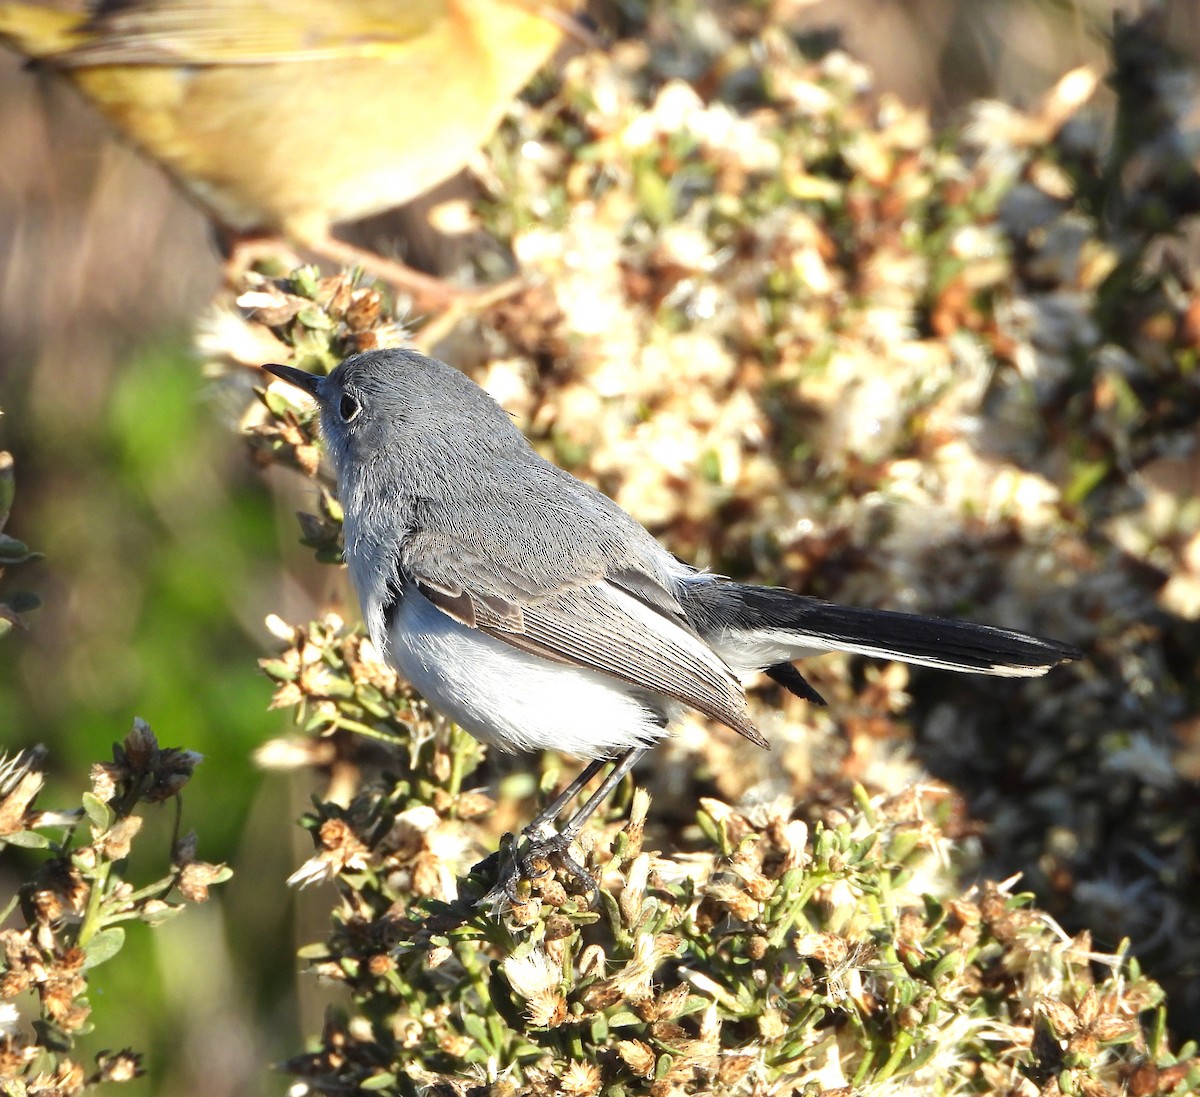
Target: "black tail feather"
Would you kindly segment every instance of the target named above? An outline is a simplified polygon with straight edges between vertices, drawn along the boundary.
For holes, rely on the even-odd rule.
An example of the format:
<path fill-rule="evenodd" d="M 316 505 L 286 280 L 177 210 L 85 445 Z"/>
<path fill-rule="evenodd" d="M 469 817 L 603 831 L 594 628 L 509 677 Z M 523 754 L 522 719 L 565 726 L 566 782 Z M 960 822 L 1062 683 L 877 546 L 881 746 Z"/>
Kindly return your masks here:
<path fill-rule="evenodd" d="M 783 662 L 764 669 L 764 673 L 777 683 L 787 689 L 796 696 L 823 707 L 827 705 L 826 701 L 790 662 Z"/>
<path fill-rule="evenodd" d="M 797 602 L 775 627 L 796 630 L 804 635 L 826 640 L 833 648 L 866 646 L 897 658 L 918 659 L 985 671 L 1002 667 L 1032 671 L 1083 657 L 1081 652 L 1073 646 L 1008 629 L 971 622 L 886 611 L 838 606 L 793 595 Z"/>
<path fill-rule="evenodd" d="M 700 630 L 750 638 L 765 644 L 773 636 L 784 648 L 791 643 L 800 658 L 805 648 L 839 650 L 963 671 L 1008 675 L 1037 675 L 1060 663 L 1082 658 L 1082 653 L 1074 646 L 1017 631 L 971 622 L 890 611 L 839 606 L 780 588 L 765 588 L 717 580 L 692 584 L 687 599 L 688 616 Z M 791 658 L 781 650 L 774 659 Z"/>

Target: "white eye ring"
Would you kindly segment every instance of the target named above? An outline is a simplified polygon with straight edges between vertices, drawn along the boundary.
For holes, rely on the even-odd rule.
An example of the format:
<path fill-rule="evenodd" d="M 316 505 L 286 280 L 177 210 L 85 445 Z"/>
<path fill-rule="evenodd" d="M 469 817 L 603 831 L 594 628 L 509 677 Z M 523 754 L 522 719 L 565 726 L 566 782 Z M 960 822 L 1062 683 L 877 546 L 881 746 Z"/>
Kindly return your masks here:
<path fill-rule="evenodd" d="M 361 403 L 355 396 L 348 392 L 344 392 L 341 397 L 338 408 L 339 415 L 343 422 L 350 423 L 361 414 Z"/>

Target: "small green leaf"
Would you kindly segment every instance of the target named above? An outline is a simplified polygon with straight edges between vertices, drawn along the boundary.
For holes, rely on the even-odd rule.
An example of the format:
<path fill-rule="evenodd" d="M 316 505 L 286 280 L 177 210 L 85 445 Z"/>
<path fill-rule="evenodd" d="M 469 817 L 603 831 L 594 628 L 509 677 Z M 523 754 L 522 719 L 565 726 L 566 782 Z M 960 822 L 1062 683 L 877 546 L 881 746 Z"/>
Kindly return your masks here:
<path fill-rule="evenodd" d="M 396 1080 L 396 1074 L 388 1072 L 383 1072 L 374 1075 L 367 1079 L 358 1082 L 358 1088 L 367 1091 L 376 1091 L 385 1089 L 395 1084 Z"/>
<path fill-rule="evenodd" d="M 488 988 L 493 1007 L 509 1026 L 517 1033 L 525 1029 L 526 1023 L 515 995 L 504 974 L 498 961 L 492 961 L 489 966 Z"/>
<path fill-rule="evenodd" d="M 613 1028 L 619 1028 L 645 1024 L 640 1017 L 628 1010 L 620 1010 L 608 1019 L 609 1026 Z"/>
<path fill-rule="evenodd" d="M 344 521 L 344 510 L 338 499 L 331 492 L 323 488 L 320 495 L 320 504 L 324 515 L 328 520 L 340 524 Z"/>
<path fill-rule="evenodd" d="M 289 276 L 291 287 L 297 295 L 312 298 L 316 295 L 319 272 L 315 267 L 308 265 L 296 269 L 290 272 Z"/>
<path fill-rule="evenodd" d="M 85 792 L 82 797 L 82 804 L 93 829 L 97 833 L 101 833 L 109 829 L 115 820 L 115 815 L 110 806 L 90 792 Z"/>
<path fill-rule="evenodd" d="M 928 980 L 935 986 L 950 978 L 960 974 L 964 966 L 964 958 L 962 953 L 956 950 L 947 953 L 936 962 Z"/>
<path fill-rule="evenodd" d="M 355 690 L 354 684 L 345 678 L 330 676 L 323 681 L 321 687 L 323 693 L 327 696 L 337 698 L 349 698 L 353 697 Z"/>
<path fill-rule="evenodd" d="M 652 224 L 661 225 L 670 219 L 674 209 L 674 196 L 670 185 L 656 169 L 656 165 L 646 160 L 636 166 L 635 175 L 635 189 L 639 204 L 646 217 Z"/>
<path fill-rule="evenodd" d="M 358 696 L 359 704 L 365 709 L 367 713 L 379 719 L 385 719 L 393 715 L 390 707 L 364 690 Z"/>
<path fill-rule="evenodd" d="M 31 592 L 19 591 L 8 595 L 0 601 L 16 613 L 26 613 L 38 608 L 41 604 L 40 598 Z"/>
<path fill-rule="evenodd" d="M 909 830 L 901 830 L 893 835 L 888 845 L 887 854 L 891 862 L 899 864 L 905 862 L 921 844 L 924 840 L 919 831 L 915 829 Z"/>
<path fill-rule="evenodd" d="M 30 550 L 26 544 L 6 534 L 0 534 L 0 560 L 9 563 L 21 562 L 29 558 Z"/>
<path fill-rule="evenodd" d="M 304 946 L 297 950 L 297 956 L 301 959 L 313 961 L 324 961 L 330 959 L 332 955 L 326 942 L 318 942 Z"/>
<path fill-rule="evenodd" d="M 83 965 L 84 970 L 95 967 L 111 959 L 121 951 L 126 937 L 123 927 L 113 926 L 95 934 L 84 948 L 85 958 Z"/>
<path fill-rule="evenodd" d="M 259 665 L 268 676 L 274 680 L 287 682 L 294 681 L 298 676 L 294 668 L 284 660 L 268 659 L 262 659 Z"/>
<path fill-rule="evenodd" d="M 311 330 L 332 330 L 333 322 L 326 312 L 318 307 L 304 307 L 297 314 L 296 319 L 307 328 Z"/>
<path fill-rule="evenodd" d="M 5 836 L 1 845 L 10 845 L 30 849 L 43 849 L 49 845 L 49 839 L 39 833 L 32 831 L 19 831 Z"/>
<path fill-rule="evenodd" d="M 1111 464 L 1105 457 L 1097 460 L 1077 462 L 1072 469 L 1070 482 L 1063 494 L 1064 501 L 1071 505 L 1080 505 L 1110 472 Z"/>
<path fill-rule="evenodd" d="M 474 1013 L 466 1013 L 463 1017 L 463 1027 L 466 1033 L 480 1044 L 487 1046 L 488 1042 L 488 1035 L 486 1025 L 482 1017 Z"/>
<path fill-rule="evenodd" d="M 698 470 L 701 477 L 710 484 L 718 484 L 722 482 L 722 470 L 720 456 L 714 449 L 707 449 L 700 456 Z"/>
<path fill-rule="evenodd" d="M 711 844 L 719 848 L 722 846 L 721 835 L 716 822 L 708 814 L 703 811 L 699 811 L 696 816 L 696 820 L 701 830 L 708 839 Z"/>

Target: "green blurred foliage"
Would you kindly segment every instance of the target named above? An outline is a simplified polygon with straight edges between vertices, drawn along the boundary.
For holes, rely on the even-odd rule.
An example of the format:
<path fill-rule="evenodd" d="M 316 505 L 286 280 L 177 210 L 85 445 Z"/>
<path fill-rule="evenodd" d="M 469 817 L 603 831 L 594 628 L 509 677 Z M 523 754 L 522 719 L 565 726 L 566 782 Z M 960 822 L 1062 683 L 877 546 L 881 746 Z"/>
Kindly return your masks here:
<path fill-rule="evenodd" d="M 163 730 L 164 742 L 182 743 L 205 754 L 209 766 L 223 775 L 206 796 L 214 819 L 206 837 L 227 847 L 238 835 L 253 777 L 246 756 L 279 723 L 264 712 L 268 691 L 253 662 L 262 649 L 231 607 L 264 603 L 277 563 L 276 535 L 268 493 L 251 472 L 231 476 L 228 434 L 202 402 L 202 384 L 194 365 L 178 348 L 160 347 L 137 354 L 117 372 L 100 421 L 56 438 L 52 452 L 38 451 L 39 425 L 37 415 L 12 415 L 4 426 L 21 468 L 45 469 L 40 484 L 36 472 L 17 506 L 15 521 L 49 556 L 41 568 L 43 598 L 58 602 L 49 612 L 81 627 L 75 638 L 42 636 L 35 625 L 8 653 L 0 672 L 0 708 L 5 714 L 7 746 L 43 741 L 56 754 L 104 755 L 135 712 Z M 83 619 L 92 607 L 100 611 L 100 621 Z"/>
<path fill-rule="evenodd" d="M 239 874 L 209 906 L 166 928 L 156 941 L 140 926 L 131 927 L 123 961 L 98 970 L 92 983 L 97 1031 L 88 1041 L 93 1048 L 135 1045 L 147 1053 L 148 1077 L 131 1084 L 128 1092 L 166 1092 L 163 1069 L 203 1073 L 200 1048 L 179 1048 L 181 1016 L 228 1014 L 231 1043 L 220 1054 L 237 1062 L 253 1055 L 265 1093 L 282 1088 L 268 1073 L 269 1051 L 245 1022 L 248 1015 L 272 1016 L 292 1030 L 292 1010 L 279 1001 L 292 996 L 293 945 L 286 933 L 289 814 L 281 781 L 268 782 L 269 811 L 255 811 L 264 779 L 251 760 L 252 750 L 285 722 L 267 711 L 271 688 L 255 665 L 267 640 L 260 621 L 279 588 L 279 538 L 270 495 L 209 404 L 195 360 L 177 344 L 159 342 L 125 356 L 93 416 L 72 415 L 68 391 L 62 408 L 40 408 L 23 385 L 0 390 L 2 440 L 16 455 L 18 495 L 10 525 L 46 553 L 46 561 L 23 569 L 22 585 L 40 593 L 44 603 L 25 631 L 9 635 L 0 660 L 0 746 L 9 751 L 43 742 L 50 750 L 50 783 L 38 801 L 45 808 L 76 803 L 90 764 L 106 759 L 136 713 L 152 723 L 165 745 L 182 746 L 206 756 L 184 798 L 184 830 L 195 829 L 205 859 L 233 863 Z M 174 811 L 168 806 L 149 817 L 144 872 L 160 871 L 168 859 Z M 277 829 L 272 834 L 253 834 L 251 814 Z M 17 882 L 0 878 L 0 901 Z M 277 882 L 270 890 L 257 886 L 264 877 Z"/>

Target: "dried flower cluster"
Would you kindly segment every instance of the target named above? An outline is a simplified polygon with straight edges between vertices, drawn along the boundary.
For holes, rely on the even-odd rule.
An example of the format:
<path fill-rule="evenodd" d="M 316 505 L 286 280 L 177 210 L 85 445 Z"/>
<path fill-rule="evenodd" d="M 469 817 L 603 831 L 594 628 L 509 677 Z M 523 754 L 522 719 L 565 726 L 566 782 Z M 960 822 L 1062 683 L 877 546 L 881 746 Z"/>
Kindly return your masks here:
<path fill-rule="evenodd" d="M 529 288 L 475 314 L 415 327 L 413 338 L 474 375 L 551 458 L 610 493 L 684 559 L 854 604 L 956 613 L 1059 637 L 1089 650 L 1087 662 L 1016 687 L 827 659 L 805 668 L 832 706 L 821 713 L 764 688 L 771 756 L 692 723 L 658 753 L 648 781 L 664 849 L 697 851 L 643 863 L 596 840 L 606 900 L 598 920 L 550 880 L 499 925 L 425 904 L 427 941 L 405 913 L 414 891 L 451 902 L 466 861 L 440 869 L 427 860 L 446 808 L 370 778 L 313 823 L 325 875 L 342 874 L 344 905 L 332 943 L 316 947 L 323 972 L 352 983 L 361 1013 L 330 1021 L 319 1053 L 293 1064 L 315 1092 L 370 1081 L 383 1091 L 414 1092 L 420 1067 L 460 1093 L 829 1091 L 1196 1092 L 1196 1065 L 1172 1061 L 1159 1019 L 1142 1027 L 1156 993 L 1123 952 L 1122 937 L 1166 985 L 1178 1025 L 1200 1024 L 1200 876 L 1192 836 L 1200 830 L 1199 584 L 1200 290 L 1195 277 L 1200 188 L 1190 115 L 1198 83 L 1160 38 L 1153 15 L 1115 27 L 1108 91 L 1093 71 L 1075 71 L 1030 110 L 983 102 L 959 135 L 934 136 L 923 113 L 871 95 L 869 73 L 842 52 L 809 59 L 770 17 L 775 6 L 654 4 L 620 42 L 575 57 L 536 100 L 518 106 L 491 150 L 485 227 L 511 244 Z M 260 361 L 283 357 L 323 370 L 348 351 L 404 338 L 372 288 L 300 272 L 289 282 L 256 281 L 209 325 L 205 348 L 237 384 Z M 848 809 L 859 783 L 886 804 L 930 774 L 948 785 L 931 838 L 1003 879 L 1018 871 L 1061 924 L 1103 935 L 1100 951 L 992 890 L 959 897 L 949 879 L 924 877 L 904 904 L 893 903 L 892 830 Z M 296 635 L 273 676 L 328 748 L 353 721 L 407 736 L 408 701 L 379 692 L 400 716 L 370 714 L 352 637 L 326 622 Z M 269 385 L 244 420 L 257 455 L 322 475 L 310 412 L 290 387 Z M 691 808 L 703 793 L 725 803 L 795 803 L 780 818 L 825 836 L 782 874 L 764 866 L 787 845 L 740 810 L 711 808 L 701 836 Z M 327 489 L 303 534 L 325 559 L 336 559 L 341 513 Z M 860 829 L 871 858 L 821 852 L 844 825 Z M 729 847 L 714 828 L 723 810 L 749 828 Z M 626 893 L 655 899 L 650 920 L 620 906 Z M 677 990 L 670 1022 L 645 1004 Z M 493 837 L 513 821 L 502 800 L 488 822 Z"/>
<path fill-rule="evenodd" d="M 1142 1023 L 1161 1001 L 1161 991 L 1122 956 L 1096 953 L 1086 934 L 1071 939 L 1023 898 L 991 885 L 955 898 L 927 891 L 929 863 L 941 863 L 947 843 L 920 796 L 866 802 L 846 812 L 837 827 L 808 829 L 786 801 L 742 811 L 708 799 L 699 818 L 706 839 L 690 855 L 665 857 L 642 848 L 648 798 L 637 795 L 629 825 L 596 836 L 589 863 L 602 885 L 602 907 L 595 912 L 549 871 L 502 915 L 475 907 L 487 880 L 468 876 L 458 901 L 421 900 L 417 863 L 431 880 L 463 876 L 462 848 L 430 841 L 438 813 L 404 805 L 410 793 L 366 789 L 351 808 L 321 824 L 322 841 L 337 817 L 337 844 L 353 854 L 338 871 L 342 894 L 329 941 L 304 953 L 321 976 L 349 986 L 358 1014 L 329 1013 L 319 1050 L 285 1064 L 301 1080 L 294 1092 L 573 1095 L 756 1093 L 849 1093 L 869 1082 L 876 1092 L 1121 1092 L 1135 1078 L 1166 1070 L 1182 1081 L 1200 1067 L 1171 1061 Z"/>
<path fill-rule="evenodd" d="M 230 877 L 230 869 L 197 860 L 195 835 L 175 836 L 168 875 L 136 890 L 129 881 L 126 863 L 144 821 L 136 806 L 178 797 L 200 757 L 190 751 L 160 747 L 149 727 L 139 719 L 123 743 L 114 746 L 112 761 L 93 766 L 91 791 L 82 795 L 82 807 L 68 812 L 35 810 L 34 802 L 43 785 L 44 750 L 36 749 L 0 762 L 0 853 L 24 848 L 40 857 L 0 916 L 0 924 L 16 916 L 19 926 L 0 930 L 0 1090 L 15 1097 L 69 1097 L 99 1083 L 127 1081 L 141 1074 L 140 1056 L 131 1050 L 98 1052 L 91 1071 L 73 1056 L 77 1040 L 91 1031 L 88 971 L 118 955 L 126 939 L 123 923 L 135 920 L 156 926 L 182 910 L 185 903 L 206 901 L 209 887 Z M 16 860 L 5 873 L 18 876 Z M 76 841 L 82 827 L 87 837 Z"/>
<path fill-rule="evenodd" d="M 292 645 L 277 658 L 261 660 L 261 666 L 277 686 L 272 707 L 297 707 L 299 726 L 306 736 L 268 742 L 257 753 L 259 764 L 275 769 L 318 768 L 330 776 L 325 802 L 305 824 L 313 831 L 319 853 L 294 876 L 293 882 L 307 883 L 335 876 L 349 864 L 364 869 L 363 849 L 352 837 L 346 821 L 360 811 L 404 813 L 411 808 L 415 813 L 383 828 L 416 858 L 426 842 L 447 840 L 454 847 L 484 849 L 488 833 L 462 826 L 493 812 L 490 798 L 463 785 L 482 759 L 484 749 L 471 736 L 437 718 L 381 660 L 358 630 L 349 630 L 335 614 L 302 628 L 291 628 L 275 617 L 268 623 L 276 635 Z M 416 894 L 453 897 L 453 879 L 431 877 L 412 864 Z M 414 835 L 425 835 L 413 846 Z M 444 820 L 451 829 L 442 834 Z"/>

